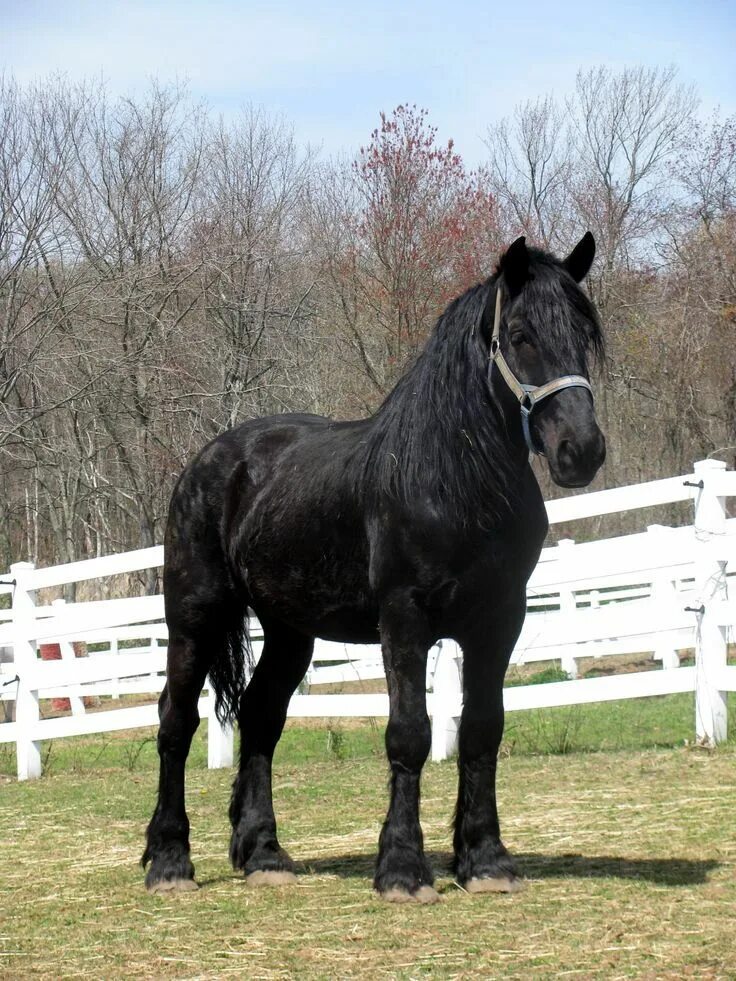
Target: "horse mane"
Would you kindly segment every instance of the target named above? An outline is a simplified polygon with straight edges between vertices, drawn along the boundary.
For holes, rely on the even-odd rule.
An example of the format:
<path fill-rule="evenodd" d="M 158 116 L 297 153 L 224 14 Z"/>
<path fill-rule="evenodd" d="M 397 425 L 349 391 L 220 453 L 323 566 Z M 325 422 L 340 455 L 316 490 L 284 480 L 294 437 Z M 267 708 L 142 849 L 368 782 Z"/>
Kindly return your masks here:
<path fill-rule="evenodd" d="M 505 418 L 488 385 L 488 338 L 483 336 L 484 314 L 487 318 L 500 270 L 450 303 L 439 319 L 425 347 L 373 416 L 361 446 L 360 489 L 377 504 L 386 498 L 406 504 L 429 497 L 433 506 L 466 526 L 493 524 L 513 510 L 514 488 L 519 475 L 510 448 Z M 556 258 L 538 249 L 529 249 L 530 275 L 523 292 L 525 306 L 536 307 L 539 322 L 544 322 L 549 342 L 562 352 L 604 356 L 603 337 L 595 307 Z M 550 304 L 555 295 L 567 303 Z M 569 318 L 558 314 L 565 308 L 570 312 Z"/>
<path fill-rule="evenodd" d="M 408 504 L 431 493 L 432 503 L 464 524 L 476 523 L 490 514 L 496 518 L 507 509 L 513 474 L 512 462 L 509 455 L 503 415 L 490 394 L 487 379 L 488 350 L 481 335 L 481 321 L 496 281 L 493 277 L 473 287 L 450 304 L 439 319 L 422 352 L 392 390 L 371 421 L 370 434 L 363 445 L 362 485 L 378 500 L 386 497 Z"/>

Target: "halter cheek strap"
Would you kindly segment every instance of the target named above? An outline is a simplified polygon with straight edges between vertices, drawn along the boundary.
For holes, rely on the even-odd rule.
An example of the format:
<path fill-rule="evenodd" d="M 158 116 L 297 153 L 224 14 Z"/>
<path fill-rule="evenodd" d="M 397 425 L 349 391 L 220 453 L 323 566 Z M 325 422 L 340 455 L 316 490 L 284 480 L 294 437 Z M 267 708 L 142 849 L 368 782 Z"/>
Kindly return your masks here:
<path fill-rule="evenodd" d="M 539 386 L 527 385 L 520 382 L 511 369 L 502 354 L 500 345 L 501 291 L 497 286 L 494 324 L 489 356 L 489 383 L 493 364 L 497 366 L 508 387 L 519 400 L 522 426 L 525 441 L 531 453 L 538 455 L 544 455 L 543 451 L 535 447 L 530 428 L 530 418 L 533 411 L 540 402 L 562 390 L 573 387 L 585 388 L 592 393 L 591 384 L 581 375 L 567 375 L 558 377 Z"/>

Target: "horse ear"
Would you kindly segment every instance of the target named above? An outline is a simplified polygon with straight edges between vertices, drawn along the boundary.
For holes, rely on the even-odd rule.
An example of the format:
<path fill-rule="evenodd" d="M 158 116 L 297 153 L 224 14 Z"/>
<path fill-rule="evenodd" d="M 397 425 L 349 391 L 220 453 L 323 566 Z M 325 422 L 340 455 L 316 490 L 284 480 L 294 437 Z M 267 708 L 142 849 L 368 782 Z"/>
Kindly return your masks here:
<path fill-rule="evenodd" d="M 529 271 L 529 258 L 524 235 L 515 240 L 500 259 L 499 268 L 503 275 L 505 283 L 512 297 L 518 294 L 527 280 Z"/>
<path fill-rule="evenodd" d="M 563 262 L 564 267 L 576 282 L 581 282 L 587 275 L 592 265 L 595 254 L 595 240 L 590 231 L 587 231 L 582 238 L 569 255 Z"/>

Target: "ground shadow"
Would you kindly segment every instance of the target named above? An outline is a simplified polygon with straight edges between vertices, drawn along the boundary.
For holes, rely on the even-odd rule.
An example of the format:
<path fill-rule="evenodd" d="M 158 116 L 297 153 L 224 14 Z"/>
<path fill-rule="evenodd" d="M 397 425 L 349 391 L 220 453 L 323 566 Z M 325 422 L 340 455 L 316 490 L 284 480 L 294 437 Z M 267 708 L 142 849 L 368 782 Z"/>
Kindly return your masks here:
<path fill-rule="evenodd" d="M 707 882 L 709 874 L 721 864 L 713 859 L 698 860 L 679 858 L 644 859 L 609 856 L 587 856 L 579 854 L 547 855 L 536 853 L 514 853 L 521 875 L 529 879 L 566 878 L 613 878 L 631 880 L 639 879 L 665 886 L 690 886 Z M 372 879 L 376 855 L 367 853 L 301 860 L 297 864 L 297 874 L 321 874 Z M 437 876 L 451 877 L 452 854 L 448 852 L 430 851 L 427 856 Z"/>

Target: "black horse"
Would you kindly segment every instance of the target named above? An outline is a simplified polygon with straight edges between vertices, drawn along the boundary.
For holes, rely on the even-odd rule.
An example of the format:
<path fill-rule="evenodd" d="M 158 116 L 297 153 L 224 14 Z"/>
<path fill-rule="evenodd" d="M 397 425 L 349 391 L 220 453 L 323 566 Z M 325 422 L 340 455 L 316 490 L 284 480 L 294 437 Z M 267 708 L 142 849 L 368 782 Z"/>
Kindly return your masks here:
<path fill-rule="evenodd" d="M 272 800 L 272 759 L 292 695 L 308 668 L 315 637 L 346 642 L 381 642 L 390 703 L 385 742 L 391 770 L 389 809 L 380 837 L 374 886 L 387 900 L 431 902 L 438 898 L 424 850 L 419 818 L 420 777 L 431 743 L 424 684 L 428 649 L 440 638 L 453 638 L 462 646 L 464 699 L 459 737 L 459 787 L 454 830 L 454 873 L 468 891 L 513 891 L 520 886 L 513 861 L 500 839 L 495 790 L 496 761 L 504 723 L 502 688 L 505 671 L 524 619 L 526 587 L 548 528 L 543 500 L 529 464 L 529 449 L 545 454 L 554 480 L 565 488 L 588 484 L 604 460 L 605 442 L 595 418 L 587 371 L 588 356 L 603 350 L 596 310 L 578 285 L 589 270 L 596 248 L 589 232 L 563 262 L 518 240 L 502 256 L 496 274 L 449 304 L 420 355 L 372 418 L 338 423 L 318 416 L 289 414 L 250 421 L 216 438 L 187 466 L 173 493 L 165 540 L 164 591 L 169 636 L 167 682 L 159 703 L 160 784 L 157 805 L 147 831 L 147 886 L 151 891 L 195 888 L 184 793 L 185 762 L 198 721 L 197 701 L 209 673 L 220 719 L 237 718 L 242 736 L 239 769 L 232 791 L 230 858 L 252 884 L 294 881 L 292 858 L 279 846 Z M 245 684 L 246 614 L 251 607 L 264 629 L 264 649 L 249 683 Z"/>

